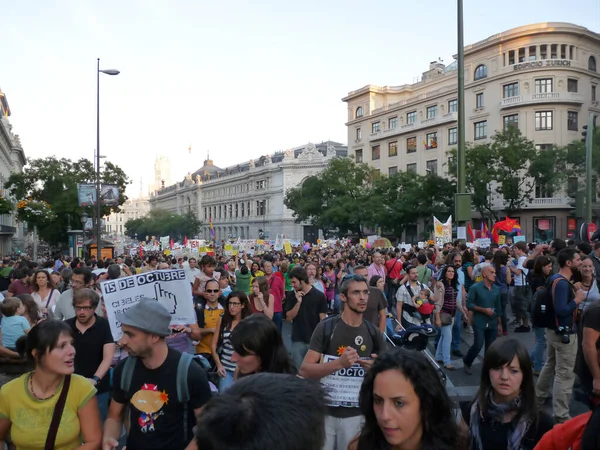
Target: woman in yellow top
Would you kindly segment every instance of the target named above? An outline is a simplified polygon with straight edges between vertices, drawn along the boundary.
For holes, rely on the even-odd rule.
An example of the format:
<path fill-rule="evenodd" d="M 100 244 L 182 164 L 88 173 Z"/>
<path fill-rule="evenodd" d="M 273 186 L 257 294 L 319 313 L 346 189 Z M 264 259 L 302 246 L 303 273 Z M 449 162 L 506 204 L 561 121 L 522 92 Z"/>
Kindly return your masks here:
<path fill-rule="evenodd" d="M 26 356 L 34 365 L 35 369 L 4 385 L 0 390 L 0 449 L 4 448 L 4 443 L 10 431 L 10 439 L 18 450 L 44 450 L 55 407 L 64 387 L 65 380 L 70 377 L 65 403 L 54 444 L 53 450 L 99 450 L 101 446 L 102 430 L 93 381 L 73 373 L 75 353 L 71 328 L 63 321 L 47 320 L 32 328 L 26 339 Z"/>

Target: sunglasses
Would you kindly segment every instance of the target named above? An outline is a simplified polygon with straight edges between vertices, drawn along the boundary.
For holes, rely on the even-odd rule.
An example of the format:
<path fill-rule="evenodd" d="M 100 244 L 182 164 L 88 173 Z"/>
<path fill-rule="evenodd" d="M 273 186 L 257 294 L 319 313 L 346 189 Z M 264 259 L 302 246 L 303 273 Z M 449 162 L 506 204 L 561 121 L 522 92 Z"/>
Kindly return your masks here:
<path fill-rule="evenodd" d="M 221 290 L 217 289 L 215 290 L 207 289 L 206 288 L 205 292 L 210 293 L 217 293 Z"/>
<path fill-rule="evenodd" d="M 345 275 L 342 279 L 343 281 L 352 280 L 360 282 L 366 282 L 366 278 L 363 276 L 355 274 L 347 274 L 349 275 Z"/>

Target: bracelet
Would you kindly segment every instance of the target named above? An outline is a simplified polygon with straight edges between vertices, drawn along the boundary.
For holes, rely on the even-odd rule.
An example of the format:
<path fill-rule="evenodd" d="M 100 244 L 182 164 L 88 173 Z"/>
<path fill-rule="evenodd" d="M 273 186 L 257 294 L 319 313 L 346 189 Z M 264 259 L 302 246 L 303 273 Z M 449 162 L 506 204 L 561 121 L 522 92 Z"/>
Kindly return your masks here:
<path fill-rule="evenodd" d="M 92 378 L 92 380 L 96 381 L 96 383 L 98 383 L 102 380 L 97 376 L 95 374 Z"/>

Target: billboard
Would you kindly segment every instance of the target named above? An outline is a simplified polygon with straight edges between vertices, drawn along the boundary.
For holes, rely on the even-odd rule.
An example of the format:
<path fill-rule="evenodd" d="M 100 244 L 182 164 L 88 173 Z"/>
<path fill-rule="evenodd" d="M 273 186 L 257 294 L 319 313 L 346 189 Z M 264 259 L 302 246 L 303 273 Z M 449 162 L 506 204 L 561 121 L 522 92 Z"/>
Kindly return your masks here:
<path fill-rule="evenodd" d="M 83 207 L 96 205 L 96 184 L 78 184 L 78 203 Z M 119 206 L 119 190 L 117 185 L 105 184 L 101 186 L 101 204 L 108 206 Z"/>

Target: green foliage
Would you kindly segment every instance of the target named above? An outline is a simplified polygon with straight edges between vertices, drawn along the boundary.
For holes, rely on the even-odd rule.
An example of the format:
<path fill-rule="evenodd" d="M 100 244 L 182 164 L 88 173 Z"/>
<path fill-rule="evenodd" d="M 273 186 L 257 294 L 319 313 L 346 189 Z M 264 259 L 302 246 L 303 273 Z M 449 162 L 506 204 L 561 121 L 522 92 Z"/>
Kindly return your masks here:
<path fill-rule="evenodd" d="M 94 183 L 96 178 L 94 167 L 91 161 L 84 159 L 74 161 L 64 158 L 47 157 L 29 161 L 23 172 L 11 174 L 5 186 L 16 199 L 31 199 L 37 201 L 44 201 L 49 203 L 55 218 L 37 225 L 40 238 L 52 245 L 59 246 L 64 245 L 68 242 L 67 228 L 69 220 L 73 228 L 79 228 L 81 215 L 84 211 L 91 216 L 95 216 L 92 206 L 85 209 L 78 206 L 77 185 L 81 183 Z M 101 183 L 114 184 L 118 185 L 120 193 L 119 206 L 126 201 L 125 189 L 130 180 L 122 169 L 107 161 L 101 174 Z M 112 211 L 119 211 L 118 207 L 102 206 L 102 215 L 108 215 Z"/>
<path fill-rule="evenodd" d="M 161 236 L 169 236 L 176 241 L 183 242 L 185 236 L 192 238 L 199 233 L 202 223 L 192 211 L 182 215 L 162 210 L 152 210 L 145 216 L 141 218 L 128 220 L 125 224 L 126 231 L 126 235 L 132 238 L 137 237 L 140 241 L 145 240 L 146 236 L 156 236 L 157 238 Z"/>

